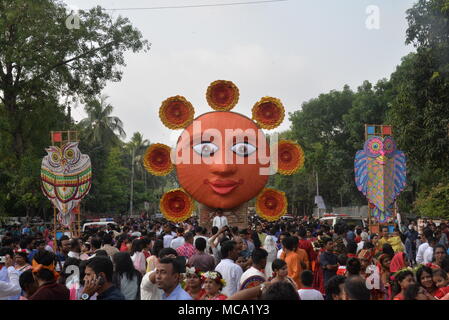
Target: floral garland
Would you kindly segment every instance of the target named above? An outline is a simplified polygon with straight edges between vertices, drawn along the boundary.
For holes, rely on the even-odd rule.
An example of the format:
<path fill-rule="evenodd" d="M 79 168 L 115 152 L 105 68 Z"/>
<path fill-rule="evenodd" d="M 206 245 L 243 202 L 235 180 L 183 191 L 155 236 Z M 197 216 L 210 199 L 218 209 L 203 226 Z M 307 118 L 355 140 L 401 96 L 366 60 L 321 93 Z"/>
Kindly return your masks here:
<path fill-rule="evenodd" d="M 411 272 L 414 274 L 416 274 L 416 270 L 420 267 L 416 268 L 407 267 L 405 268 L 404 268 L 400 270 L 393 274 L 390 278 L 392 281 L 395 281 L 398 276 L 403 273 L 406 272 L 410 271 Z"/>
<path fill-rule="evenodd" d="M 226 282 L 217 272 L 213 271 L 206 271 L 208 272 L 203 272 L 201 275 L 202 280 L 211 279 L 222 284 L 223 288 L 224 287 L 226 286 Z"/>
<path fill-rule="evenodd" d="M 186 273 L 185 271 L 186 276 L 189 275 L 195 274 L 196 275 L 199 277 L 200 277 L 202 272 L 194 267 L 186 267 Z"/>

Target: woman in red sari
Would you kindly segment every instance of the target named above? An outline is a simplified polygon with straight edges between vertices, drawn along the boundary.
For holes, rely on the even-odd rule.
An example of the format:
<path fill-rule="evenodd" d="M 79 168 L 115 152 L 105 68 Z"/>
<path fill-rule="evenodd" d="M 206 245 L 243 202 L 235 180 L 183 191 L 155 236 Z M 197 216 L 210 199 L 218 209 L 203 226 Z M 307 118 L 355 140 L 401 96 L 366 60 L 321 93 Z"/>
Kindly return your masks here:
<path fill-rule="evenodd" d="M 384 296 L 383 300 L 390 300 L 391 298 L 391 281 L 390 277 L 391 273 L 390 270 L 391 258 L 389 255 L 385 254 L 381 254 L 378 258 L 378 262 L 377 266 L 380 277 L 380 285 L 381 289 L 383 292 Z"/>
<path fill-rule="evenodd" d="M 313 288 L 319 291 L 320 291 L 324 296 L 326 291 L 325 289 L 324 280 L 324 276 L 322 267 L 319 262 L 319 258 L 320 254 L 324 252 L 325 250 L 324 248 L 320 248 L 319 251 L 315 264 L 313 272 L 314 272 L 314 277 Z"/>
<path fill-rule="evenodd" d="M 391 261 L 390 268 L 390 272 L 394 273 L 407 267 L 406 256 L 404 252 L 399 252 L 397 253 L 396 253 Z"/>

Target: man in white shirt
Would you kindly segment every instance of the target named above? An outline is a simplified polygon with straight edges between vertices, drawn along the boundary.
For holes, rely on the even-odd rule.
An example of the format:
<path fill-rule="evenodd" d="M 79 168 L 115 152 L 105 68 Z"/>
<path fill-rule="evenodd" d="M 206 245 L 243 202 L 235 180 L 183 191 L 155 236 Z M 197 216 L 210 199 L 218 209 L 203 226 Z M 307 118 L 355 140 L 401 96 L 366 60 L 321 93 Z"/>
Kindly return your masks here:
<path fill-rule="evenodd" d="M 141 232 L 139 231 L 139 227 L 136 225 L 133 226 L 133 231 L 130 235 L 130 236 L 135 237 L 141 237 Z"/>
<path fill-rule="evenodd" d="M 240 288 L 239 290 L 243 290 L 252 287 L 257 286 L 267 281 L 266 276 L 264 272 L 264 269 L 266 265 L 268 253 L 265 249 L 259 248 L 253 251 L 252 255 L 252 259 L 253 263 L 251 267 L 243 273 L 241 277 L 239 282 Z"/>
<path fill-rule="evenodd" d="M 428 247 L 425 251 L 423 255 L 423 264 L 431 263 L 433 259 L 433 255 L 434 247 L 435 247 L 437 243 L 437 239 L 433 237 L 429 238 L 428 239 Z"/>
<path fill-rule="evenodd" d="M 223 215 L 223 212 L 220 208 L 217 212 L 217 216 L 214 217 L 213 222 L 213 227 L 215 226 L 219 229 L 220 229 L 225 226 L 229 226 L 227 218 Z"/>
<path fill-rule="evenodd" d="M 317 290 L 312 288 L 313 282 L 313 274 L 312 272 L 308 270 L 304 270 L 301 274 L 301 283 L 303 284 L 303 288 L 298 290 L 298 293 L 302 301 L 303 300 L 324 300 L 323 296 L 320 291 Z"/>
<path fill-rule="evenodd" d="M 156 268 L 153 271 L 146 273 L 142 279 L 140 287 L 141 296 L 141 300 L 162 300 L 163 290 L 158 287 L 156 283 Z M 174 249 L 170 248 L 163 248 L 159 253 L 159 260 L 165 258 L 177 258 L 177 253 Z"/>
<path fill-rule="evenodd" d="M 239 282 L 243 272 L 242 268 L 237 264 L 235 262 L 239 256 L 239 252 L 237 244 L 235 241 L 230 240 L 224 242 L 221 246 L 221 251 L 222 259 L 218 265 L 216 266 L 215 271 L 220 272 L 226 282 L 226 286 L 223 288 L 222 293 L 229 297 L 236 293 L 239 287 Z"/>
<path fill-rule="evenodd" d="M 14 261 L 9 254 L 2 256 L 3 261 L 0 261 L 3 267 L 2 269 L 6 268 L 7 275 L 9 282 L 4 279 L 0 280 L 0 300 L 5 300 L 9 297 L 13 297 L 19 295 L 21 292 L 21 288 L 19 284 L 19 272 L 15 270 L 14 265 Z"/>
<path fill-rule="evenodd" d="M 361 235 L 362 240 L 357 244 L 357 253 L 356 251 L 357 255 L 363 248 L 366 241 L 368 241 L 369 236 L 366 232 L 362 232 Z"/>
<path fill-rule="evenodd" d="M 177 229 L 177 234 L 176 238 L 173 239 L 170 244 L 170 248 L 176 249 L 183 245 L 184 245 L 185 241 L 184 236 L 184 228 L 180 227 L 178 228 Z"/>
<path fill-rule="evenodd" d="M 425 251 L 429 248 L 428 238 L 430 238 L 433 236 L 433 232 L 429 229 L 425 229 L 422 235 L 421 234 L 422 241 L 424 241 L 418 248 L 416 259 L 417 264 L 423 264 L 424 262 L 424 255 Z"/>
<path fill-rule="evenodd" d="M 172 232 L 172 230 L 170 224 L 166 224 L 164 227 L 164 230 L 165 234 L 163 238 L 164 248 L 169 248 L 171 243 L 171 242 L 176 235 L 176 233 Z"/>

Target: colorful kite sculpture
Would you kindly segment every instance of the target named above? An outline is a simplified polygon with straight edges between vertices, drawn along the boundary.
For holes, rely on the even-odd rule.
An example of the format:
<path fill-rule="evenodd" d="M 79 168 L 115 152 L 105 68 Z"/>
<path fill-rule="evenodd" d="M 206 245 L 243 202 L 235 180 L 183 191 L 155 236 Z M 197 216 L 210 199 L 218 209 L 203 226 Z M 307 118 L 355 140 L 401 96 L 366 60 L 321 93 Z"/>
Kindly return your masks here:
<path fill-rule="evenodd" d="M 364 143 L 364 149 L 357 152 L 355 158 L 355 180 L 358 190 L 362 192 L 367 198 L 373 211 L 373 216 L 380 222 L 385 222 L 391 216 L 394 202 L 400 193 L 406 187 L 406 159 L 405 154 L 401 151 L 397 150 L 395 142 L 391 136 L 387 136 L 383 138 L 379 136 L 373 136 Z"/>
<path fill-rule="evenodd" d="M 73 212 L 82 199 L 87 195 L 90 189 L 92 174 L 90 156 L 82 154 L 78 147 L 78 142 L 71 142 L 64 145 L 60 148 L 56 146 L 52 146 L 46 149 L 48 155 L 43 158 L 41 169 L 42 190 L 45 195 L 59 211 L 58 218 L 61 223 L 67 226 L 73 219 Z"/>
<path fill-rule="evenodd" d="M 148 172 L 160 176 L 169 174 L 175 167 L 180 188 L 165 193 L 160 202 L 160 209 L 167 220 L 178 222 L 188 219 L 194 210 L 194 200 L 211 208 L 218 209 L 230 209 L 235 208 L 257 196 L 256 210 L 260 216 L 269 221 L 277 220 L 287 212 L 287 200 L 284 193 L 273 189 L 264 189 L 269 177 L 269 172 L 276 163 L 278 174 L 289 175 L 296 173 L 304 164 L 304 154 L 300 146 L 292 141 L 282 140 L 271 147 L 261 129 L 274 129 L 282 123 L 285 113 L 281 100 L 270 97 L 264 97 L 252 107 L 252 119 L 238 113 L 229 111 L 239 102 L 239 91 L 236 85 L 229 81 L 220 80 L 212 83 L 207 89 L 206 100 L 215 112 L 206 113 L 194 119 L 194 109 L 191 103 L 182 96 L 175 96 L 165 100 L 159 110 L 159 116 L 164 125 L 171 129 L 184 129 L 174 149 L 162 144 L 153 144 L 147 150 L 144 157 L 144 165 Z M 278 154 L 275 160 L 273 154 Z"/>

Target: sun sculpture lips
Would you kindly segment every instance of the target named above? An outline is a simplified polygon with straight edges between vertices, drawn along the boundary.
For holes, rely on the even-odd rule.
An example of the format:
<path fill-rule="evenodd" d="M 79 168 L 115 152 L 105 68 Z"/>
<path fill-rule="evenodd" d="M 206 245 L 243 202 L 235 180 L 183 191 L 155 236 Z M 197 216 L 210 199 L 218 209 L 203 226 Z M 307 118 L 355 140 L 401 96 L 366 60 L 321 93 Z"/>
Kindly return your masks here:
<path fill-rule="evenodd" d="M 264 189 L 268 181 L 268 174 L 270 167 L 277 163 L 277 174 L 290 175 L 297 173 L 304 163 L 304 152 L 298 144 L 292 141 L 282 140 L 270 148 L 269 143 L 262 129 L 270 130 L 279 126 L 285 118 L 285 111 L 281 101 L 273 97 L 263 97 L 252 107 L 252 119 L 231 111 L 239 101 L 239 89 L 232 81 L 218 80 L 210 84 L 206 93 L 207 104 L 216 112 L 208 112 L 194 119 L 194 108 L 186 98 L 178 95 L 165 100 L 158 111 L 162 122 L 168 129 L 184 129 L 172 154 L 171 147 L 161 144 L 151 145 L 147 150 L 143 159 L 146 170 L 154 175 L 163 176 L 171 172 L 175 167 L 180 188 L 166 192 L 160 201 L 160 208 L 166 219 L 175 222 L 180 222 L 189 218 L 194 210 L 194 200 L 213 209 L 233 209 L 256 197 L 256 211 L 264 220 L 275 221 L 287 212 L 287 199 L 284 193 L 271 188 Z M 279 150 L 277 159 L 269 158 L 274 154 L 273 147 Z M 219 136 L 209 136 L 208 130 L 218 132 Z M 201 131 L 197 139 L 194 127 L 199 127 Z M 248 131 L 257 133 L 252 137 L 245 136 Z M 183 152 L 189 151 L 184 159 Z M 232 158 L 232 163 L 227 162 Z"/>

